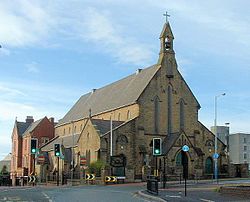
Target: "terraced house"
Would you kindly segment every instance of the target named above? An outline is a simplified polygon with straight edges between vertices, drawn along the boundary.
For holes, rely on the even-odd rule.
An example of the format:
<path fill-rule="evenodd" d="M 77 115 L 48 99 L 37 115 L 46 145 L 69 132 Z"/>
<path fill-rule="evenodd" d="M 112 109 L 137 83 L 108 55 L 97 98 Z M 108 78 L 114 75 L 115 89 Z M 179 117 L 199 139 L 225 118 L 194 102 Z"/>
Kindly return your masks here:
<path fill-rule="evenodd" d="M 32 138 L 37 140 L 37 148 L 39 148 L 50 140 L 54 137 L 54 119 L 45 117 L 36 121 L 35 122 L 32 116 L 27 116 L 25 122 L 17 121 L 16 119 L 14 126 L 12 134 L 12 148 L 11 171 L 11 177 L 13 185 L 18 185 L 22 183 L 26 180 L 27 181 L 26 177 L 32 173 L 35 173 L 34 157 L 31 153 L 30 149 L 31 147 L 30 143 Z"/>
<path fill-rule="evenodd" d="M 155 168 L 157 160 L 158 168 L 161 172 L 164 168 L 169 175 L 175 175 L 180 173 L 182 168 L 181 163 L 181 146 L 188 145 L 190 149 L 187 155 L 189 167 L 189 175 L 198 174 L 201 176 L 207 176 L 213 172 L 214 136 L 198 119 L 198 113 L 200 105 L 182 76 L 178 70 L 173 44 L 174 38 L 169 23 L 165 23 L 160 36 L 160 52 L 158 61 L 153 65 L 144 69 L 138 69 L 134 74 L 99 89 L 94 89 L 90 92 L 82 96 L 69 111 L 59 122 L 56 126 L 55 131 L 56 138 L 41 149 L 50 153 L 50 168 L 48 172 L 52 172 L 56 166 L 56 162 L 53 158 L 53 147 L 54 143 L 60 143 L 67 149 L 74 152 L 69 154 L 67 160 L 60 159 L 60 171 L 70 170 L 70 164 L 74 157 L 74 162 L 75 171 L 80 171 L 79 160 L 80 156 L 85 156 L 88 164 L 100 159 L 110 164 L 110 156 L 120 156 L 124 160 L 124 164 L 112 168 L 113 175 L 119 175 L 126 176 L 127 181 L 133 181 L 138 179 L 142 179 Z M 228 162 L 224 151 L 225 145 L 218 139 L 219 167 L 220 173 L 227 171 Z M 163 155 L 157 159 L 152 156 L 152 139 L 156 137 L 161 138 L 163 143 Z"/>

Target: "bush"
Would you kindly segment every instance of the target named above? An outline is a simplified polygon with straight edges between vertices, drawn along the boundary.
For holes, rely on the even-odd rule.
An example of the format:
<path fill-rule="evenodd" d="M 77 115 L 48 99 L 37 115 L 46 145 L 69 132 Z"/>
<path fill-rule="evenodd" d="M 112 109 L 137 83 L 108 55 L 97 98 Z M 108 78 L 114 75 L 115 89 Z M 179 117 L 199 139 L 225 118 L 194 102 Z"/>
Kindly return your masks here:
<path fill-rule="evenodd" d="M 98 177 L 102 176 L 101 175 L 101 170 L 105 168 L 106 164 L 105 162 L 98 160 L 98 161 L 91 163 L 89 167 L 88 171 L 93 174 L 93 173 Z"/>
<path fill-rule="evenodd" d="M 5 164 L 2 168 L 1 172 L 0 173 L 0 174 L 4 175 L 8 175 L 9 173 L 7 170 L 7 166 Z"/>

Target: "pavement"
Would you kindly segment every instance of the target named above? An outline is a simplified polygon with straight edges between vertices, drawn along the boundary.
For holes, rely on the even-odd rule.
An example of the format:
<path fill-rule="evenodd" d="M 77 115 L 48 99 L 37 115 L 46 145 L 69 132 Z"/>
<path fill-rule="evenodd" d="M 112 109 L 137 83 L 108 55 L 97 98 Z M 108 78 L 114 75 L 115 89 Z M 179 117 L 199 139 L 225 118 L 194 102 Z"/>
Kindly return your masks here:
<path fill-rule="evenodd" d="M 243 196 L 238 196 L 232 193 L 228 194 L 222 194 L 218 192 L 219 188 L 222 186 L 247 185 L 250 185 L 250 179 L 224 179 L 217 183 L 211 180 L 204 180 L 197 182 L 191 181 L 191 180 L 187 182 L 187 186 L 186 197 L 185 194 L 184 184 L 179 184 L 181 183 L 176 181 L 174 182 L 168 182 L 166 188 L 167 189 L 163 189 L 159 188 L 159 192 L 158 195 L 153 195 L 149 193 L 145 190 L 138 193 L 143 197 L 147 199 L 147 195 L 149 201 L 158 201 L 163 202 L 163 201 L 197 202 L 205 201 L 206 202 L 239 202 L 237 201 L 246 202 L 250 202 L 250 198 Z M 160 183 L 159 187 L 161 187 Z"/>

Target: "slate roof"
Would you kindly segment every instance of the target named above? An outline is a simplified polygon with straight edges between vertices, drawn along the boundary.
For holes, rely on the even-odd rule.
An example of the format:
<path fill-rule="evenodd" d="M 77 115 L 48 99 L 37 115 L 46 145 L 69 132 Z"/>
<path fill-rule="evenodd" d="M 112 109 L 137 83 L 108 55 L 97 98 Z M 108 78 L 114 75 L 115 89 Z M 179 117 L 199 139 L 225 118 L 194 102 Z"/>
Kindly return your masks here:
<path fill-rule="evenodd" d="M 110 126 L 111 128 L 110 121 L 110 120 L 93 119 L 92 119 L 91 120 L 92 124 L 96 127 L 97 130 L 99 130 L 101 135 L 105 134 L 110 131 Z M 117 128 L 119 126 L 125 122 L 121 121 L 112 121 L 113 129 Z"/>
<path fill-rule="evenodd" d="M 21 122 L 16 121 L 17 131 L 18 129 L 18 134 L 19 136 L 23 136 L 28 127 L 32 124 L 31 123 Z"/>
<path fill-rule="evenodd" d="M 163 154 L 167 154 L 169 152 L 173 145 L 179 137 L 180 135 L 180 133 L 172 133 L 171 135 L 167 135 L 163 141 L 163 149 L 162 147 Z"/>
<path fill-rule="evenodd" d="M 24 135 L 32 132 L 41 122 L 44 118 L 43 118 L 41 119 L 40 119 L 34 122 L 32 122 L 24 133 Z"/>
<path fill-rule="evenodd" d="M 174 144 L 177 140 L 181 134 L 182 133 L 173 133 L 169 136 L 168 134 L 166 137 L 163 141 L 163 146 L 162 151 L 163 149 L 163 154 L 168 154 L 168 153 L 173 146 Z M 199 156 L 205 155 L 204 154 L 200 148 L 196 147 L 195 147 L 191 144 L 193 148 L 197 154 Z"/>
<path fill-rule="evenodd" d="M 58 136 L 53 139 L 45 145 L 41 147 L 41 150 L 44 151 L 50 151 L 54 150 L 54 144 L 60 144 L 64 145 L 65 148 L 71 148 L 72 146 L 72 144 L 74 148 L 76 145 L 77 147 L 77 142 L 79 138 L 80 134 L 75 134 L 73 138 L 72 136 L 73 135 L 62 136 Z M 73 143 L 73 139 L 74 139 L 74 146 Z"/>
<path fill-rule="evenodd" d="M 59 121 L 58 126 L 62 124 L 67 123 L 74 120 L 78 120 L 89 116 L 89 111 L 91 108 L 91 114 L 94 115 L 107 111 L 132 104 L 136 102 L 146 87 L 160 67 L 159 65 L 154 65 L 140 71 L 140 73 L 135 73 L 127 77 L 106 86 L 99 89 L 97 89 L 93 92 L 88 93 L 82 96 L 64 117 Z"/>

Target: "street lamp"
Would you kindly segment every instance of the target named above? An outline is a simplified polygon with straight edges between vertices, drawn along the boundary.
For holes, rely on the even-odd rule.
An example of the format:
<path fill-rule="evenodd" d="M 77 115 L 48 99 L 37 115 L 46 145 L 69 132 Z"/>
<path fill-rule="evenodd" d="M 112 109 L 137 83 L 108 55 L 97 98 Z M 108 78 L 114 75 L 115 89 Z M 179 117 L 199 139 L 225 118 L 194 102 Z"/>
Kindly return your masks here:
<path fill-rule="evenodd" d="M 74 123 L 75 122 L 71 121 L 72 129 L 72 146 L 71 150 L 72 154 L 71 152 L 72 157 L 70 158 L 72 158 L 71 165 L 72 165 L 71 170 L 71 182 L 73 187 L 74 172 L 74 136 L 76 131 L 74 131 Z"/>
<path fill-rule="evenodd" d="M 218 161 L 217 146 L 217 138 L 218 140 L 217 133 L 217 100 L 220 96 L 224 96 L 227 94 L 225 93 L 221 94 L 220 94 L 216 96 L 215 97 L 215 117 L 214 121 L 215 135 L 215 140 L 214 151 L 215 149 L 214 154 L 214 173 L 215 179 L 217 182 L 218 184 Z"/>

